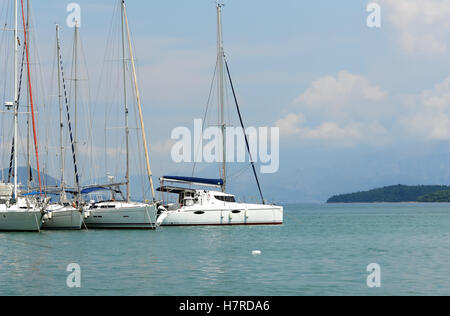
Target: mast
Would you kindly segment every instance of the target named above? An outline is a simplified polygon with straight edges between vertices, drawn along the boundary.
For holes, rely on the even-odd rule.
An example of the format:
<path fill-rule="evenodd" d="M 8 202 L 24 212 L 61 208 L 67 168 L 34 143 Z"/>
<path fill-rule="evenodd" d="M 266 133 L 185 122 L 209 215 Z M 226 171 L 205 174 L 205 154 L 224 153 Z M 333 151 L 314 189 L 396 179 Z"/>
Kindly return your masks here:
<path fill-rule="evenodd" d="M 74 79 L 74 150 L 76 156 L 78 153 L 78 46 L 79 30 L 78 21 L 76 21 L 74 39 L 74 76 L 73 81 Z M 76 178 L 75 181 L 77 181 Z"/>
<path fill-rule="evenodd" d="M 31 166 L 30 145 L 31 130 L 30 121 L 31 112 L 30 105 L 30 95 L 28 89 L 27 92 L 27 188 L 29 193 L 31 189 L 31 183 L 32 179 L 31 172 Z M 27 22 L 26 27 L 28 35 L 29 34 L 30 28 L 29 29 L 30 17 L 30 0 L 27 0 Z M 31 80 L 28 76 L 27 79 L 28 83 Z M 28 46 L 30 41 L 28 38 Z"/>
<path fill-rule="evenodd" d="M 28 79 L 29 79 L 28 84 L 29 93 L 31 110 L 32 125 L 33 129 L 34 144 L 35 154 L 37 169 L 39 184 L 39 191 L 42 195 L 42 186 L 40 169 L 39 158 L 39 153 L 37 137 L 36 121 L 35 120 L 34 109 L 33 96 L 31 82 L 31 74 L 29 58 L 29 49 L 27 33 L 27 27 L 25 21 L 24 7 L 23 0 L 21 0 L 22 17 L 24 34 L 24 46 L 26 54 L 27 67 Z M 15 56 L 15 60 L 17 57 L 17 49 Z M 16 32 L 17 30 L 17 23 L 16 25 Z M 17 100 L 18 102 L 18 96 L 16 96 Z M 14 167 L 17 168 L 17 165 Z M 17 126 L 17 121 L 16 124 Z"/>
<path fill-rule="evenodd" d="M 221 11 L 224 4 L 217 3 L 217 41 L 218 77 L 219 119 L 219 124 L 221 128 L 222 134 L 222 155 L 222 164 L 221 177 L 223 181 L 222 191 L 225 192 L 227 183 L 226 179 L 227 177 L 226 152 L 226 132 L 225 113 L 224 106 L 225 108 L 224 99 L 224 52 L 222 32 L 222 22 Z"/>
<path fill-rule="evenodd" d="M 18 138 L 18 68 L 17 70 L 18 64 L 18 0 L 15 0 L 14 3 L 14 139 L 17 140 Z M 14 197 L 17 198 L 18 196 L 18 185 L 17 180 L 18 176 L 17 171 L 17 151 L 15 148 L 14 153 Z"/>
<path fill-rule="evenodd" d="M 128 116 L 129 112 L 127 100 L 126 76 L 126 68 L 125 45 L 125 29 L 124 20 L 125 8 L 125 4 L 124 0 L 122 0 L 121 12 L 122 16 L 121 22 L 122 30 L 122 40 L 123 76 L 124 99 L 125 121 L 125 129 L 126 151 L 126 196 L 127 202 L 130 202 L 130 176 L 129 171 L 130 167 L 129 162 L 129 122 Z"/>
<path fill-rule="evenodd" d="M 61 193 L 60 200 L 62 203 L 65 199 L 65 186 L 64 171 L 65 167 L 64 156 L 63 133 L 64 126 L 63 123 L 63 110 L 62 105 L 61 82 L 61 74 L 59 70 L 59 66 L 61 63 L 60 45 L 59 34 L 59 25 L 56 25 L 56 42 L 57 48 L 58 82 L 58 100 L 59 104 L 60 124 L 60 174 L 61 178 L 60 179 Z"/>
<path fill-rule="evenodd" d="M 59 50 L 59 68 L 64 94 L 64 101 L 66 110 L 68 129 L 70 139 L 72 155 L 73 163 L 74 167 L 75 183 L 78 194 L 78 198 L 80 197 L 80 193 L 81 189 L 79 179 L 78 168 L 75 149 L 75 141 L 73 136 L 71 118 L 67 91 L 66 88 L 66 83 L 64 73 L 64 69 L 61 54 L 61 50 Z"/>
<path fill-rule="evenodd" d="M 133 51 L 131 41 L 131 36 L 127 16 L 126 11 L 125 2 L 126 1 L 122 0 L 124 17 L 125 19 L 125 24 L 127 32 L 128 38 L 129 51 L 131 59 L 132 71 L 133 69 L 134 84 L 137 101 L 139 113 L 141 129 L 143 143 L 146 161 L 147 173 L 148 178 L 149 182 L 151 188 L 153 201 L 155 201 L 155 191 L 152 178 L 152 173 L 150 163 L 148 147 L 146 136 L 144 123 L 142 109 L 141 101 L 136 72 L 135 63 L 133 55 Z"/>

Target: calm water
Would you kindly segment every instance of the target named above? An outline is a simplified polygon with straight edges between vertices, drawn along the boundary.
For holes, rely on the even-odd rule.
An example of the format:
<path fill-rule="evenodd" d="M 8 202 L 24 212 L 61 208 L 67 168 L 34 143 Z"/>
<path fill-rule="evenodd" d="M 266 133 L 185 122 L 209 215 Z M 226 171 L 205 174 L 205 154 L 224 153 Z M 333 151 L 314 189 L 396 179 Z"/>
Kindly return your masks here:
<path fill-rule="evenodd" d="M 286 207 L 286 225 L 277 227 L 162 228 L 157 231 L 115 231 L 43 232 L 39 234 L 0 234 L 0 295 L 231 295 L 450 295 L 450 204 L 429 205 L 413 204 L 380 204 L 376 205 L 303 205 Z M 70 290 L 66 285 L 66 268 L 71 262 L 81 265 L 82 288 Z M 382 288 L 369 290 L 366 283 L 367 275 L 366 268 L 371 263 L 380 264 L 382 271 Z M 252 250 L 262 250 L 262 256 L 252 256 Z"/>

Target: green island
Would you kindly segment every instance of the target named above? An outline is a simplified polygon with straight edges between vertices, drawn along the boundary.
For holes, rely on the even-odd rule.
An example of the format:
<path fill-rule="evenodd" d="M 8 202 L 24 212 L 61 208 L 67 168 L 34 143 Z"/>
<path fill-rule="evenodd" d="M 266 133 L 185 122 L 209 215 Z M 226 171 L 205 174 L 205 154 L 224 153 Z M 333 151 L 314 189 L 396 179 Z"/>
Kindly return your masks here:
<path fill-rule="evenodd" d="M 407 202 L 430 203 L 445 203 L 450 202 L 450 186 L 436 185 L 422 185 L 416 186 L 397 185 L 374 189 L 369 191 L 359 192 L 347 194 L 337 195 L 330 198 L 326 203 L 402 203 Z"/>

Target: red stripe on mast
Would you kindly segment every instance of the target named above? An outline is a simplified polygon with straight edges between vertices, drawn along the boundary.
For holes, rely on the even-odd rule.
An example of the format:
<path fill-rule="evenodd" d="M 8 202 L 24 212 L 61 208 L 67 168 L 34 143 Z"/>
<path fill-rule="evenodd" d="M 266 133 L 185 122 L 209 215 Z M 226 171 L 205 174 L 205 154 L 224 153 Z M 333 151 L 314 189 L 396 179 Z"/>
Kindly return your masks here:
<path fill-rule="evenodd" d="M 28 46 L 27 35 L 27 29 L 25 21 L 24 9 L 24 5 L 23 0 L 21 0 L 22 17 L 24 30 L 24 36 L 27 64 L 28 79 L 28 83 L 30 95 L 30 100 L 32 116 L 32 121 L 34 141 L 36 160 L 37 164 L 37 168 L 39 183 L 39 191 L 42 195 L 42 187 L 40 169 L 39 160 L 38 147 L 36 129 L 35 119 L 34 112 L 34 107 L 32 90 L 31 81 L 31 76 L 29 58 Z"/>

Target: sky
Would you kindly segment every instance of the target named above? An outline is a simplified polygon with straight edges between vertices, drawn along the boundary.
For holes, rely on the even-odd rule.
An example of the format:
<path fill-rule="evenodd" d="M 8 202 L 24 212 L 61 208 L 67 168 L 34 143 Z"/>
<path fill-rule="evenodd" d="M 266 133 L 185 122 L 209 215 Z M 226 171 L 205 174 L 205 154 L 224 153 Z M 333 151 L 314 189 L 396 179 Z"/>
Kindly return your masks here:
<path fill-rule="evenodd" d="M 352 0 L 344 1 L 322 0 L 308 1 L 224 0 L 223 17 L 224 43 L 245 122 L 249 126 L 278 126 L 280 130 L 280 170 L 274 174 L 262 174 L 260 178 L 266 199 L 280 203 L 323 202 L 333 195 L 398 184 L 450 184 L 450 167 L 447 161 L 450 153 L 450 46 L 450 0 Z M 178 126 L 192 127 L 194 119 L 203 117 L 216 58 L 216 19 L 215 2 L 208 0 L 130 1 L 126 3 L 133 36 L 147 132 L 151 145 L 150 153 L 155 177 L 177 173 L 190 175 L 193 165 L 171 162 L 171 131 Z M 105 80 L 102 66 L 108 53 L 105 49 L 117 0 L 78 0 L 81 10 L 81 36 L 88 75 L 82 84 L 94 106 L 92 122 L 104 126 L 105 110 L 112 95 L 96 87 Z M 45 78 L 50 78 L 54 61 L 55 23 L 60 24 L 64 55 L 70 60 L 73 31 L 66 24 L 68 1 L 56 0 L 32 1 L 33 11 L 34 39 Z M 230 187 L 231 193 L 247 196 L 256 195 L 256 188 L 251 173 L 247 172 Z M 367 26 L 368 3 L 379 3 L 381 10 L 381 28 L 371 28 Z M 217 171 L 211 166 L 200 166 L 199 175 L 215 177 Z M 100 156 L 85 164 L 86 171 L 92 162 L 100 171 L 104 163 Z M 0 11 L 11 0 L 0 0 Z M 44 88 L 49 96 L 53 88 Z M 52 97 L 42 97 L 51 103 Z M 101 142 L 97 141 L 100 153 Z"/>

